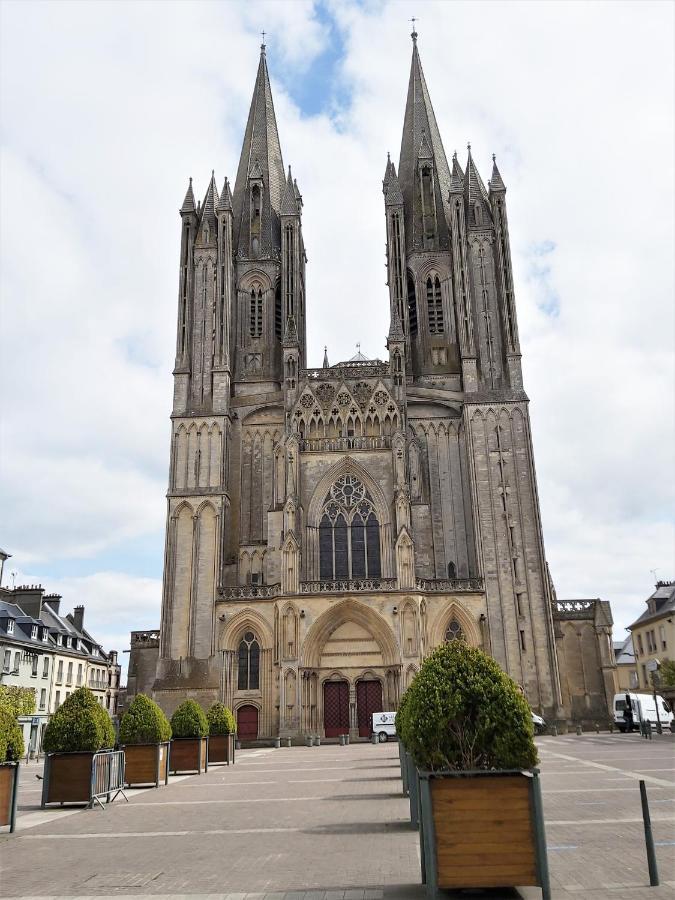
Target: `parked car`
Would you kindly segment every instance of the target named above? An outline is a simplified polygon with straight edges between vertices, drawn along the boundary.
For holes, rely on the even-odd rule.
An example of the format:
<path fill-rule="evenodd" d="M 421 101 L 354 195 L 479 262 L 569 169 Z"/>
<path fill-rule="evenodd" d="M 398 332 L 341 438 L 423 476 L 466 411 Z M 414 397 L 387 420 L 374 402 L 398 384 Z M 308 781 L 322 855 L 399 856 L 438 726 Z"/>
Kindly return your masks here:
<path fill-rule="evenodd" d="M 673 713 L 670 707 L 661 696 L 656 695 L 656 701 L 653 694 L 622 693 L 614 695 L 613 713 L 614 723 L 621 732 L 625 732 L 639 729 L 641 722 L 649 721 L 654 727 L 660 722 L 662 728 L 670 728 L 674 718 Z"/>
<path fill-rule="evenodd" d="M 532 711 L 531 710 L 531 715 L 534 728 L 536 734 L 541 734 L 545 733 L 546 729 L 546 723 L 544 719 L 540 716 Z"/>
<path fill-rule="evenodd" d="M 391 737 L 396 737 L 395 718 L 396 712 L 379 712 L 372 714 L 372 733 L 378 735 L 379 742 L 385 742 Z"/>

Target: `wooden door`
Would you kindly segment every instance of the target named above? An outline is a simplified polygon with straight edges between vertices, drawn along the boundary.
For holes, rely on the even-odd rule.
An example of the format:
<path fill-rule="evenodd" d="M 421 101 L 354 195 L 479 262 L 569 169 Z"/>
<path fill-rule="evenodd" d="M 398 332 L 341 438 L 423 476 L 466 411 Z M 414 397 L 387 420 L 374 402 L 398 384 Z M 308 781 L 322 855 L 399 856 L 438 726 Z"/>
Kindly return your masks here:
<path fill-rule="evenodd" d="M 257 708 L 251 705 L 243 705 L 237 711 L 237 733 L 239 741 L 253 741 L 257 739 L 258 735 L 258 712 Z"/>
<path fill-rule="evenodd" d="M 324 728 L 326 737 L 336 737 L 341 734 L 349 734 L 349 685 L 346 681 L 324 682 Z"/>
<path fill-rule="evenodd" d="M 362 680 L 357 683 L 357 717 L 360 737 L 370 737 L 372 726 L 372 714 L 383 711 L 382 696 L 382 687 L 381 682 L 374 680 Z"/>

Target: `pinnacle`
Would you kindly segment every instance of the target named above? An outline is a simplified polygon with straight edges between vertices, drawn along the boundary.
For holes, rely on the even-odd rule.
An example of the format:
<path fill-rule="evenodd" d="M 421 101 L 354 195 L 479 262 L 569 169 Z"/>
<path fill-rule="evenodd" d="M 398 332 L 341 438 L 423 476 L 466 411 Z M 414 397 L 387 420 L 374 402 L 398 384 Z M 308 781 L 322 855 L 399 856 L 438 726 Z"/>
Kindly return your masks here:
<path fill-rule="evenodd" d="M 196 207 L 192 184 L 192 179 L 190 176 L 189 184 L 180 212 L 182 214 L 194 212 L 196 211 Z"/>
<path fill-rule="evenodd" d="M 298 215 L 298 202 L 296 197 L 295 188 L 291 172 L 291 168 L 289 164 L 288 170 L 288 174 L 284 191 L 281 202 L 280 211 L 280 215 Z"/>
<path fill-rule="evenodd" d="M 232 196 L 228 179 L 225 178 L 223 186 L 216 209 L 219 212 L 227 211 L 232 209 Z"/>
<path fill-rule="evenodd" d="M 458 161 L 456 151 L 453 156 L 453 164 L 450 185 L 449 187 L 450 193 L 462 193 L 464 186 L 464 174 Z"/>
<path fill-rule="evenodd" d="M 495 155 L 493 153 L 493 169 L 489 184 L 490 193 L 499 192 L 505 192 L 506 188 L 503 181 L 497 166 Z"/>

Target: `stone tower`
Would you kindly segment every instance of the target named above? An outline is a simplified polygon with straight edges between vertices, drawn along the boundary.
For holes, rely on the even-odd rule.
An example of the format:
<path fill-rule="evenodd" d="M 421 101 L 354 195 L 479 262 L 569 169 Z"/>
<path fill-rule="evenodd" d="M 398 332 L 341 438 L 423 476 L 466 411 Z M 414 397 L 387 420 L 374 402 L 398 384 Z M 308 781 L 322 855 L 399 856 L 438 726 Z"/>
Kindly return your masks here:
<path fill-rule="evenodd" d="M 504 185 L 495 162 L 487 191 L 470 152 L 464 172 L 455 156 L 448 165 L 413 34 L 413 52 L 398 171 L 388 158 L 384 178 L 390 319 L 386 361 L 358 354 L 346 361 L 309 368 L 306 349 L 305 262 L 300 191 L 283 161 L 263 46 L 233 193 L 226 178 L 220 195 L 212 175 L 203 203 L 196 205 L 191 184 L 182 207 L 178 322 L 161 636 L 154 694 L 169 712 L 188 694 L 207 705 L 218 698 L 234 708 L 242 737 L 311 733 L 368 735 L 374 711 L 392 709 L 427 653 L 440 643 L 460 637 L 487 650 L 522 686 L 532 706 L 555 718 L 560 714 L 561 697 L 526 396 L 522 386 Z"/>

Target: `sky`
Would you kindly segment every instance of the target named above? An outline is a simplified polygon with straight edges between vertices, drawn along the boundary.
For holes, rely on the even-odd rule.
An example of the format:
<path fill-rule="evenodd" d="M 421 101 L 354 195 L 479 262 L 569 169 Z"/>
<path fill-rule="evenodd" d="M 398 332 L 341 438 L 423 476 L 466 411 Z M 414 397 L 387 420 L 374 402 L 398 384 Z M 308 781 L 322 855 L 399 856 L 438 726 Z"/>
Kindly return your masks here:
<path fill-rule="evenodd" d="M 332 363 L 353 355 L 357 341 L 368 357 L 382 357 L 388 325 L 382 180 L 388 150 L 397 162 L 411 57 L 410 16 L 416 16 L 421 58 L 448 158 L 456 148 L 463 165 L 468 141 L 485 182 L 495 153 L 506 187 L 525 385 L 528 391 L 547 557 L 559 598 L 601 597 L 612 602 L 616 639 L 640 613 L 656 579 L 675 578 L 672 512 L 675 508 L 674 411 L 673 3 L 667 2 L 311 2 L 39 2 L 0 1 L 0 379 L 0 546 L 13 555 L 5 567 L 4 585 L 36 583 L 63 594 L 65 609 L 84 603 L 86 627 L 108 648 L 127 649 L 130 630 L 159 626 L 178 276 L 179 210 L 190 175 L 199 198 L 205 194 L 211 172 L 234 181 L 264 31 L 284 163 L 291 164 L 304 198 L 303 227 L 307 253 L 308 364 L 321 365 L 325 344 Z"/>

